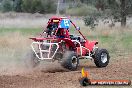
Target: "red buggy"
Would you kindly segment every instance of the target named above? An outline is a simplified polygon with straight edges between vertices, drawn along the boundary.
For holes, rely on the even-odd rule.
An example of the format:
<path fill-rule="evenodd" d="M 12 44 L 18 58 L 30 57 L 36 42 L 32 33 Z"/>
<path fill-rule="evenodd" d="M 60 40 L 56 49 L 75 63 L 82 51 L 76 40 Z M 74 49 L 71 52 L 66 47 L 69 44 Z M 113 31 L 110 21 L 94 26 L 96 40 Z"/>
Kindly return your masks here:
<path fill-rule="evenodd" d="M 81 33 L 80 28 L 75 25 L 69 18 L 65 17 L 51 17 L 53 18 L 49 19 L 46 29 L 41 33 L 41 37 L 29 38 L 33 40 L 34 40 L 31 45 L 31 47 L 33 51 L 30 58 L 31 60 L 32 66 L 34 67 L 42 60 L 48 60 L 53 61 L 58 60 L 58 61 L 63 67 L 68 69 L 71 70 L 76 70 L 79 65 L 79 59 L 84 58 L 89 59 L 93 59 L 96 66 L 99 67 L 105 67 L 108 65 L 110 57 L 108 51 L 105 49 L 99 49 L 97 46 L 98 42 L 96 41 L 90 41 Z M 78 35 L 74 35 L 70 34 L 70 27 L 71 23 L 73 25 L 75 29 L 74 31 L 76 31 L 80 34 Z"/>

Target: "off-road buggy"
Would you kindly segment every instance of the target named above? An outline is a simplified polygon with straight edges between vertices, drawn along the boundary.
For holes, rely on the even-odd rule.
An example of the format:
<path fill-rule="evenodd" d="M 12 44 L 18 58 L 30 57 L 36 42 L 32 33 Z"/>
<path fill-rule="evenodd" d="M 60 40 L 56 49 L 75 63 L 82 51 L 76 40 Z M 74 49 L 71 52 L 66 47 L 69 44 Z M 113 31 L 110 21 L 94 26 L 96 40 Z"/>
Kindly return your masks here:
<path fill-rule="evenodd" d="M 32 66 L 35 67 L 39 62 L 43 60 L 52 61 L 58 60 L 58 61 L 63 67 L 68 69 L 71 70 L 76 70 L 79 65 L 79 59 L 85 58 L 88 59 L 93 59 L 96 66 L 99 67 L 105 67 L 108 65 L 110 57 L 108 51 L 105 49 L 99 49 L 96 45 L 99 43 L 96 41 L 90 41 L 81 33 L 80 28 L 75 25 L 69 18 L 65 17 L 53 17 L 49 19 L 46 29 L 42 32 L 40 37 L 29 38 L 33 40 L 34 40 L 31 45 L 31 47 L 33 51 L 30 58 L 31 60 Z M 70 25 L 72 24 L 75 29 L 74 30 L 74 31 L 78 32 L 79 35 L 75 34 L 76 35 L 73 35 L 69 33 L 71 29 L 70 30 Z"/>

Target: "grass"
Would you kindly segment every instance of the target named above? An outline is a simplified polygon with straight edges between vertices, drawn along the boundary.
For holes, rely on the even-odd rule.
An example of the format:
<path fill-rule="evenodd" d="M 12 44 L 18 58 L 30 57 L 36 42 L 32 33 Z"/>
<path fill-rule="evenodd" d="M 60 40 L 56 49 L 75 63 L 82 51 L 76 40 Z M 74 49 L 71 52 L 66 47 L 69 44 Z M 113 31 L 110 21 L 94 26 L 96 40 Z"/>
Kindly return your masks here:
<path fill-rule="evenodd" d="M 34 35 L 41 32 L 43 30 L 39 28 L 0 28 L 0 35 L 6 35 L 7 33 L 11 33 L 18 32 L 24 35 Z"/>
<path fill-rule="evenodd" d="M 91 38 L 89 36 L 88 38 L 93 40 L 94 39 L 99 41 L 99 45 L 101 48 L 105 48 L 108 49 L 112 57 L 115 58 L 118 56 L 122 56 L 127 57 L 129 55 L 131 55 L 132 49 L 132 34 L 131 36 L 132 31 L 128 31 L 128 30 L 122 32 L 118 32 L 121 30 L 109 30 L 107 35 L 99 32 L 97 31 L 95 32 L 98 32 L 98 35 L 92 35 Z M 110 33 L 111 31 L 115 31 L 111 33 Z M 108 30 L 104 30 L 102 31 L 106 31 Z"/>
<path fill-rule="evenodd" d="M 113 34 L 107 33 L 109 34 L 105 34 L 101 32 L 100 33 L 98 29 L 97 31 L 94 31 L 90 32 L 92 31 L 87 31 L 87 34 L 85 31 L 84 35 L 88 38 L 86 39 L 92 40 L 96 40 L 103 44 L 105 43 L 109 43 L 110 46 L 113 42 L 115 42 L 119 44 L 124 44 L 122 45 L 126 48 L 129 48 L 132 44 L 132 34 L 131 36 L 132 31 L 127 31 L 127 29 L 125 33 L 125 30 L 123 33 L 119 33 L 120 30 L 116 31 L 113 30 L 112 31 L 114 31 L 114 32 Z M 0 28 L 0 36 L 2 36 L 12 33 L 12 34 L 16 32 L 17 32 L 23 35 L 36 35 L 42 32 L 42 29 L 40 28 Z M 110 31 L 106 30 L 102 30 L 104 31 L 108 31 L 109 32 L 111 31 L 110 29 Z M 80 31 L 84 32 L 83 30 Z"/>
<path fill-rule="evenodd" d="M 108 49 L 111 55 L 112 54 L 114 56 L 116 56 L 118 54 L 123 54 L 121 55 L 130 54 L 131 51 L 132 53 L 132 34 L 131 36 L 132 31 L 131 30 L 127 30 L 122 32 L 119 31 L 121 30 L 113 30 L 115 29 L 111 30 L 104 30 L 96 29 L 98 30 L 91 31 L 87 31 L 87 32 L 83 30 L 81 30 L 87 38 L 87 39 L 91 40 L 95 40 L 99 41 L 99 47 Z M 29 35 L 31 36 L 35 36 L 39 34 L 40 32 L 41 34 L 42 29 L 40 28 L 0 28 L 0 35 L 1 37 L 10 35 L 14 35 L 14 33 L 18 33 L 20 34 L 15 36 L 17 37 L 18 35 L 18 37 L 23 36 L 28 39 Z M 86 31 L 86 28 L 85 29 Z"/>

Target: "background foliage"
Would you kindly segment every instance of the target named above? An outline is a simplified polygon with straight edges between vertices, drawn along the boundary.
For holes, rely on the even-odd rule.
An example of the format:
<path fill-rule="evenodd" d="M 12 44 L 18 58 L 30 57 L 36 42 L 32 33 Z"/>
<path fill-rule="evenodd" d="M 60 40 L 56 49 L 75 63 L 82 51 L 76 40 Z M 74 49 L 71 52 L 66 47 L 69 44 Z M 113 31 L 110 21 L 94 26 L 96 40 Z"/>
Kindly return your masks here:
<path fill-rule="evenodd" d="M 55 5 L 54 0 L 0 0 L 1 5 L 0 3 L 1 11 L 4 12 L 12 11 L 21 12 L 36 13 L 55 13 L 56 9 L 56 3 Z"/>
<path fill-rule="evenodd" d="M 116 22 L 121 22 L 121 26 L 125 26 L 126 24 L 126 19 L 127 17 L 132 15 L 132 0 L 0 0 L 0 8 L 1 12 L 5 12 L 12 11 L 18 12 L 35 13 L 40 13 L 45 14 L 50 13 L 54 13 L 56 12 L 61 14 L 65 14 L 73 16 L 84 16 L 84 21 L 86 25 L 87 26 L 91 26 L 93 28 L 97 22 L 98 19 L 110 19 L 113 25 Z"/>

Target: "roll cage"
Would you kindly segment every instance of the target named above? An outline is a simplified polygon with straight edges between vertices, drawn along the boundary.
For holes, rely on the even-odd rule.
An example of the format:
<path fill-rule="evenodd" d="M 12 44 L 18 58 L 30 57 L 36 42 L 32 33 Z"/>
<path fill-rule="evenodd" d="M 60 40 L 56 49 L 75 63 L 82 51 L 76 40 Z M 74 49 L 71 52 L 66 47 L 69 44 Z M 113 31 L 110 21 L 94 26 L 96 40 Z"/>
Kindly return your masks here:
<path fill-rule="evenodd" d="M 69 18 L 65 17 L 53 17 L 51 18 L 50 18 L 47 24 L 46 30 L 43 31 L 43 33 L 48 33 L 46 34 L 51 35 L 51 32 L 54 32 L 53 35 L 58 36 L 58 35 L 62 35 L 66 37 L 67 38 L 71 37 L 70 36 L 69 32 L 71 23 L 73 26 L 83 38 L 84 39 L 86 40 L 86 37 L 81 33 L 80 28 L 75 25 Z M 65 31 L 65 35 L 64 33 Z M 61 38 L 60 36 L 59 38 Z M 62 38 L 64 38 L 63 36 Z"/>

